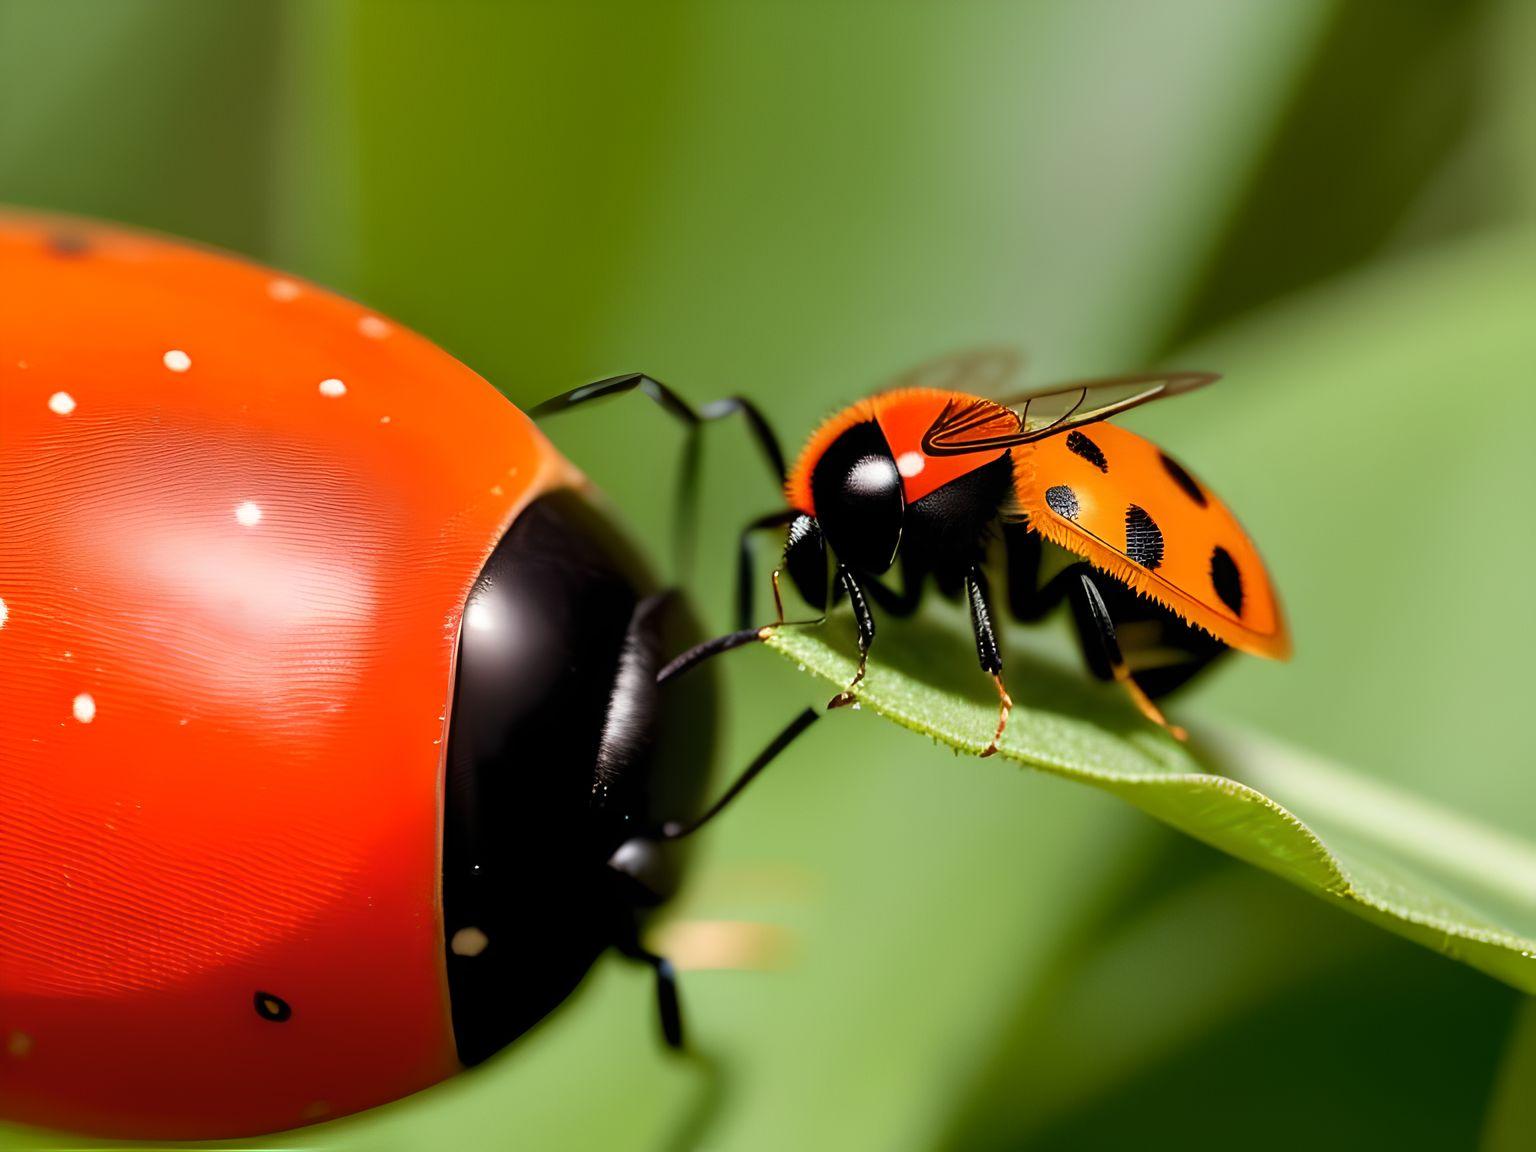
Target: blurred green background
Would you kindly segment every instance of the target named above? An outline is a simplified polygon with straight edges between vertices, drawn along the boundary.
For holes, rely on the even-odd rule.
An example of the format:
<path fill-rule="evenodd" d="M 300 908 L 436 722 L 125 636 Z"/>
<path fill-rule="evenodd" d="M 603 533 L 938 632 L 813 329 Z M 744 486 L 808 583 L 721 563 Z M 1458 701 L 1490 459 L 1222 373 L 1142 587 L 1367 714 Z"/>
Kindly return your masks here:
<path fill-rule="evenodd" d="M 1244 516 L 1285 595 L 1299 654 L 1289 666 L 1235 659 L 1175 705 L 1176 716 L 1230 720 L 1274 735 L 1508 832 L 1536 839 L 1536 738 L 1525 714 L 1536 629 L 1529 431 L 1536 422 L 1536 5 L 1523 0 L 1040 0 L 1028 3 L 409 3 L 3 0 L 0 4 L 0 201 L 94 214 L 229 246 L 356 295 L 437 340 L 522 404 L 608 373 L 645 368 L 699 401 L 734 391 L 757 398 L 791 445 L 822 415 L 918 360 L 975 343 L 1019 343 L 1037 380 L 1171 361 L 1225 372 L 1220 387 L 1126 420 L 1185 459 Z M 764 922 L 784 932 L 786 961 L 775 970 L 687 972 L 684 1004 L 700 1056 L 681 1062 L 661 1052 L 645 974 L 609 958 L 566 1008 L 481 1071 L 372 1114 L 261 1142 L 323 1149 L 926 1149 L 1536 1147 L 1536 1017 L 1513 991 L 1178 836 L 1108 796 L 994 762 L 962 759 L 866 715 L 840 713 L 817 727 L 708 838 L 678 919 Z M 550 430 L 664 555 L 676 430 L 639 401 L 564 420 Z M 776 503 L 739 429 L 711 430 L 698 588 L 715 625 L 726 626 L 734 526 Z M 727 764 L 741 763 L 798 707 L 826 693 L 767 653 L 743 651 L 730 662 Z M 1052 645 L 1055 627 L 1009 633 L 1010 646 Z"/>

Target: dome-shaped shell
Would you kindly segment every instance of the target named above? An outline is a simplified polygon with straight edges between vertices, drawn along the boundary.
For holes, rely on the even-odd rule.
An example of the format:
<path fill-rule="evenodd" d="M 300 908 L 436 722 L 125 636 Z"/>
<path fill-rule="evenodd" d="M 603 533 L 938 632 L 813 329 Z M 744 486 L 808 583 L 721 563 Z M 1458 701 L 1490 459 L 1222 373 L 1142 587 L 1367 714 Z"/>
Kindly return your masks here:
<path fill-rule="evenodd" d="M 167 1137 L 273 1131 L 393 1099 L 457 1071 L 447 1006 L 438 891 L 443 750 L 459 618 L 472 582 L 517 511 L 543 490 L 578 479 L 525 417 L 482 379 L 430 343 L 347 300 L 257 265 L 191 246 L 75 221 L 0 215 L 0 948 L 0 1116 L 46 1126 Z"/>

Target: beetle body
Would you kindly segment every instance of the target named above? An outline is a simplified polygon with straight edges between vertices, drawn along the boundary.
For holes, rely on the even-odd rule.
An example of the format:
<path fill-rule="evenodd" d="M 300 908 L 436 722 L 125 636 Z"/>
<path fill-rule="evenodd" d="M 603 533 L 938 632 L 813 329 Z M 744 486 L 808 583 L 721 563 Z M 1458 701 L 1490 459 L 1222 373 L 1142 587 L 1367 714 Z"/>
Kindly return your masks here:
<path fill-rule="evenodd" d="M 708 680 L 660 703 L 647 660 L 693 636 L 692 620 L 647 598 L 655 582 L 609 524 L 579 473 L 489 384 L 425 340 L 344 299 L 257 266 L 186 245 L 74 221 L 0 216 L 0 1018 L 0 1115 L 22 1122 L 129 1137 L 204 1138 L 264 1133 L 354 1111 L 413 1092 L 487 1056 L 557 1004 L 606 945 L 634 939 L 638 898 L 607 861 L 634 828 L 693 809 L 707 773 L 712 730 Z"/>
<path fill-rule="evenodd" d="M 851 703 L 875 630 L 868 600 L 898 616 L 914 611 L 930 577 L 944 593 L 968 598 L 981 668 L 995 680 L 1001 703 L 997 730 L 983 754 L 995 752 L 1012 704 L 1001 677 L 1002 663 L 985 567 L 991 539 L 1001 534 L 1008 559 L 1008 603 L 1018 618 L 1036 619 L 1064 599 L 1072 605 L 1089 668 L 1096 676 L 1121 682 L 1145 715 L 1182 737 L 1153 702 L 1230 647 L 1274 659 L 1288 655 L 1289 638 L 1271 582 L 1258 552 L 1231 512 L 1183 467 L 1150 442 L 1103 419 L 1135 404 L 1207 383 L 1215 377 L 1187 373 L 1085 382 L 998 402 L 956 388 L 909 384 L 882 392 L 834 414 L 811 437 L 787 475 L 788 529 L 784 568 L 806 601 L 824 609 L 833 588 L 851 601 L 858 624 L 861 660 L 853 681 L 832 705 Z M 995 375 L 988 356 L 975 354 L 918 370 L 914 377 Z M 1043 584 L 1047 546 L 1059 549 L 1068 563 Z M 894 571 L 899 589 L 883 582 Z"/>

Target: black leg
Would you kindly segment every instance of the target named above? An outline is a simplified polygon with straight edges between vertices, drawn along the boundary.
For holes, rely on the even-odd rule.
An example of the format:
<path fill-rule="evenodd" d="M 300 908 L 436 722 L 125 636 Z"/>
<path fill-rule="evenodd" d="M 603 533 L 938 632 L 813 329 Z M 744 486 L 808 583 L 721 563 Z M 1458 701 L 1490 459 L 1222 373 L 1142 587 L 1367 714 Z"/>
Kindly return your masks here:
<path fill-rule="evenodd" d="M 783 560 L 784 568 L 804 601 L 816 611 L 824 613 L 828 605 L 829 582 L 829 560 L 824 535 L 815 518 L 803 513 L 796 513 L 788 523 Z M 783 614 L 776 573 L 774 584 L 775 603 L 781 621 Z"/>
<path fill-rule="evenodd" d="M 1002 662 L 994 624 L 987 579 L 979 565 L 973 565 L 965 575 L 964 584 L 966 598 L 969 605 L 979 664 L 982 670 L 991 676 L 999 696 L 999 713 L 994 735 L 981 755 L 985 757 L 995 754 L 1006 727 L 1012 706 L 1012 702 L 1002 679 Z"/>
<path fill-rule="evenodd" d="M 792 509 L 786 509 L 756 518 L 743 527 L 738 541 L 737 588 L 737 619 L 739 628 L 746 629 L 755 617 L 754 606 L 754 582 L 755 560 L 753 540 L 758 531 L 789 525 L 802 515 Z M 782 604 L 779 600 L 775 585 L 775 595 L 779 622 L 783 620 Z"/>
<path fill-rule="evenodd" d="M 1007 566 L 1007 588 L 1010 613 L 1017 621 L 1028 622 L 1040 620 L 1069 597 L 1080 575 L 1093 572 L 1091 566 L 1081 561 L 1063 568 L 1043 585 L 1038 582 L 1044 554 L 1044 540 L 1022 522 L 1004 523 L 1003 534 Z"/>
<path fill-rule="evenodd" d="M 1105 599 L 1094 576 L 1088 572 L 1077 572 L 1075 585 L 1069 597 L 1085 657 L 1093 674 L 1101 679 L 1119 681 L 1143 715 L 1166 730 L 1177 739 L 1184 740 L 1188 736 L 1183 729 L 1170 723 L 1161 711 L 1134 678 L 1122 652 Z"/>
<path fill-rule="evenodd" d="M 700 816 L 686 823 L 667 823 L 661 830 L 661 839 L 674 840 L 691 835 L 711 821 L 730 805 L 758 775 L 815 722 L 821 717 L 815 709 L 806 708 L 763 749 L 711 807 Z"/>
<path fill-rule="evenodd" d="M 619 945 L 620 951 L 628 957 L 651 967 L 655 975 L 658 1011 L 664 1039 L 671 1049 L 680 1050 L 684 1047 L 682 1023 L 676 973 L 675 968 L 670 961 L 647 950 L 636 941 L 627 941 Z"/>
<path fill-rule="evenodd" d="M 685 426 L 686 432 L 676 496 L 676 537 L 674 548 L 680 576 L 691 568 L 695 533 L 694 517 L 700 456 L 699 429 L 703 423 L 741 414 L 771 471 L 775 487 L 784 484 L 785 462 L 777 438 L 761 412 L 748 400 L 733 395 L 695 409 L 663 383 L 643 373 L 627 373 L 591 383 L 550 398 L 529 410 L 529 415 L 536 421 L 595 400 L 638 390 Z"/>
<path fill-rule="evenodd" d="M 1059 601 L 1044 602 L 1039 584 L 1039 576 L 1043 555 L 1043 541 L 1039 534 L 1029 529 L 1025 522 L 1008 521 L 1003 523 L 1002 532 L 1006 561 L 1006 584 L 1009 610 L 1014 619 L 1024 622 L 1039 620 Z"/>
<path fill-rule="evenodd" d="M 638 389 L 670 415 L 692 429 L 703 423 L 741 414 L 772 472 L 774 485 L 783 485 L 785 470 L 784 457 L 776 436 L 760 411 L 746 398 L 732 396 L 711 402 L 696 410 L 663 383 L 644 373 L 626 373 L 590 383 L 548 399 L 529 410 L 529 416 L 538 420 L 589 402 Z"/>
<path fill-rule="evenodd" d="M 1038 620 L 1064 601 L 1071 601 L 1084 658 L 1092 674 L 1101 679 L 1121 681 L 1143 712 L 1168 727 L 1159 710 L 1142 706 L 1178 688 L 1226 651 L 1225 645 L 1158 604 L 1109 579 L 1081 560 L 1064 567 L 1042 586 L 1038 581 L 1043 555 L 1043 540 L 1023 523 L 1005 524 L 1003 534 L 1007 550 L 1009 603 L 1013 616 L 1024 621 Z"/>
<path fill-rule="evenodd" d="M 855 703 L 856 697 L 853 690 L 862 680 L 866 673 L 868 652 L 875 635 L 875 621 L 869 610 L 863 590 L 851 571 L 846 566 L 840 565 L 837 572 L 838 585 L 848 597 L 856 622 L 859 657 L 855 674 L 846 687 L 828 702 L 828 709 L 843 707 Z"/>
<path fill-rule="evenodd" d="M 929 574 L 926 570 L 911 562 L 909 557 L 904 557 L 902 568 L 902 587 L 900 592 L 896 592 L 877 580 L 868 579 L 862 584 L 868 596 L 882 611 L 895 618 L 903 619 L 912 616 L 921 604 L 923 588 Z"/>

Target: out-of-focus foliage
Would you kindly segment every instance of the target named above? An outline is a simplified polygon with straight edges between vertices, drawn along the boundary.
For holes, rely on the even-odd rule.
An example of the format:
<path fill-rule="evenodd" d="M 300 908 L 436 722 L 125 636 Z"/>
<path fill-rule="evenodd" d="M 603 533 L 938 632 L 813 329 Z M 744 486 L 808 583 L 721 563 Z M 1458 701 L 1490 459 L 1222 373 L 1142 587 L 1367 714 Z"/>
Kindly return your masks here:
<path fill-rule="evenodd" d="M 1515 835 L 1536 839 L 1525 666 L 1536 631 L 1523 587 L 1536 545 L 1522 520 L 1529 493 L 1530 248 L 1514 238 L 1536 207 L 1536 23 L 1526 2 L 1193 0 L 922 4 L 811 2 L 545 4 L 0 0 L 0 200 L 88 212 L 233 246 L 356 294 L 437 339 L 522 403 L 608 372 L 643 366 L 700 400 L 732 391 L 755 396 L 792 441 L 824 413 L 913 361 L 973 343 L 1022 343 L 1038 377 L 1115 370 L 1170 357 L 1227 373 L 1218 389 L 1136 414 L 1134 427 L 1168 444 L 1239 510 L 1272 564 L 1298 635 L 1294 665 L 1235 660 L 1175 706 L 1181 717 L 1236 720 Z M 867 714 L 827 717 L 711 833 L 676 921 L 764 920 L 789 937 L 782 969 L 685 973 L 685 1005 L 701 1057 L 677 1062 L 658 1049 L 645 974 L 606 960 L 571 1004 L 480 1072 L 367 1116 L 261 1142 L 296 1147 L 933 1148 L 1469 1146 L 1483 1129 L 1506 1149 L 1536 1143 L 1526 1087 L 1536 1041 L 1501 1052 L 1521 1001 L 1515 993 L 1180 838 L 1111 798 L 992 760 L 978 766 Z M 638 403 L 566 418 L 550 430 L 664 557 L 675 429 Z M 738 430 L 712 431 L 697 591 L 723 627 L 735 527 L 776 502 Z M 793 710 L 825 695 L 767 652 L 731 656 L 728 765 L 741 764 Z M 1009 652 L 1065 647 L 1056 626 L 1009 632 Z"/>

